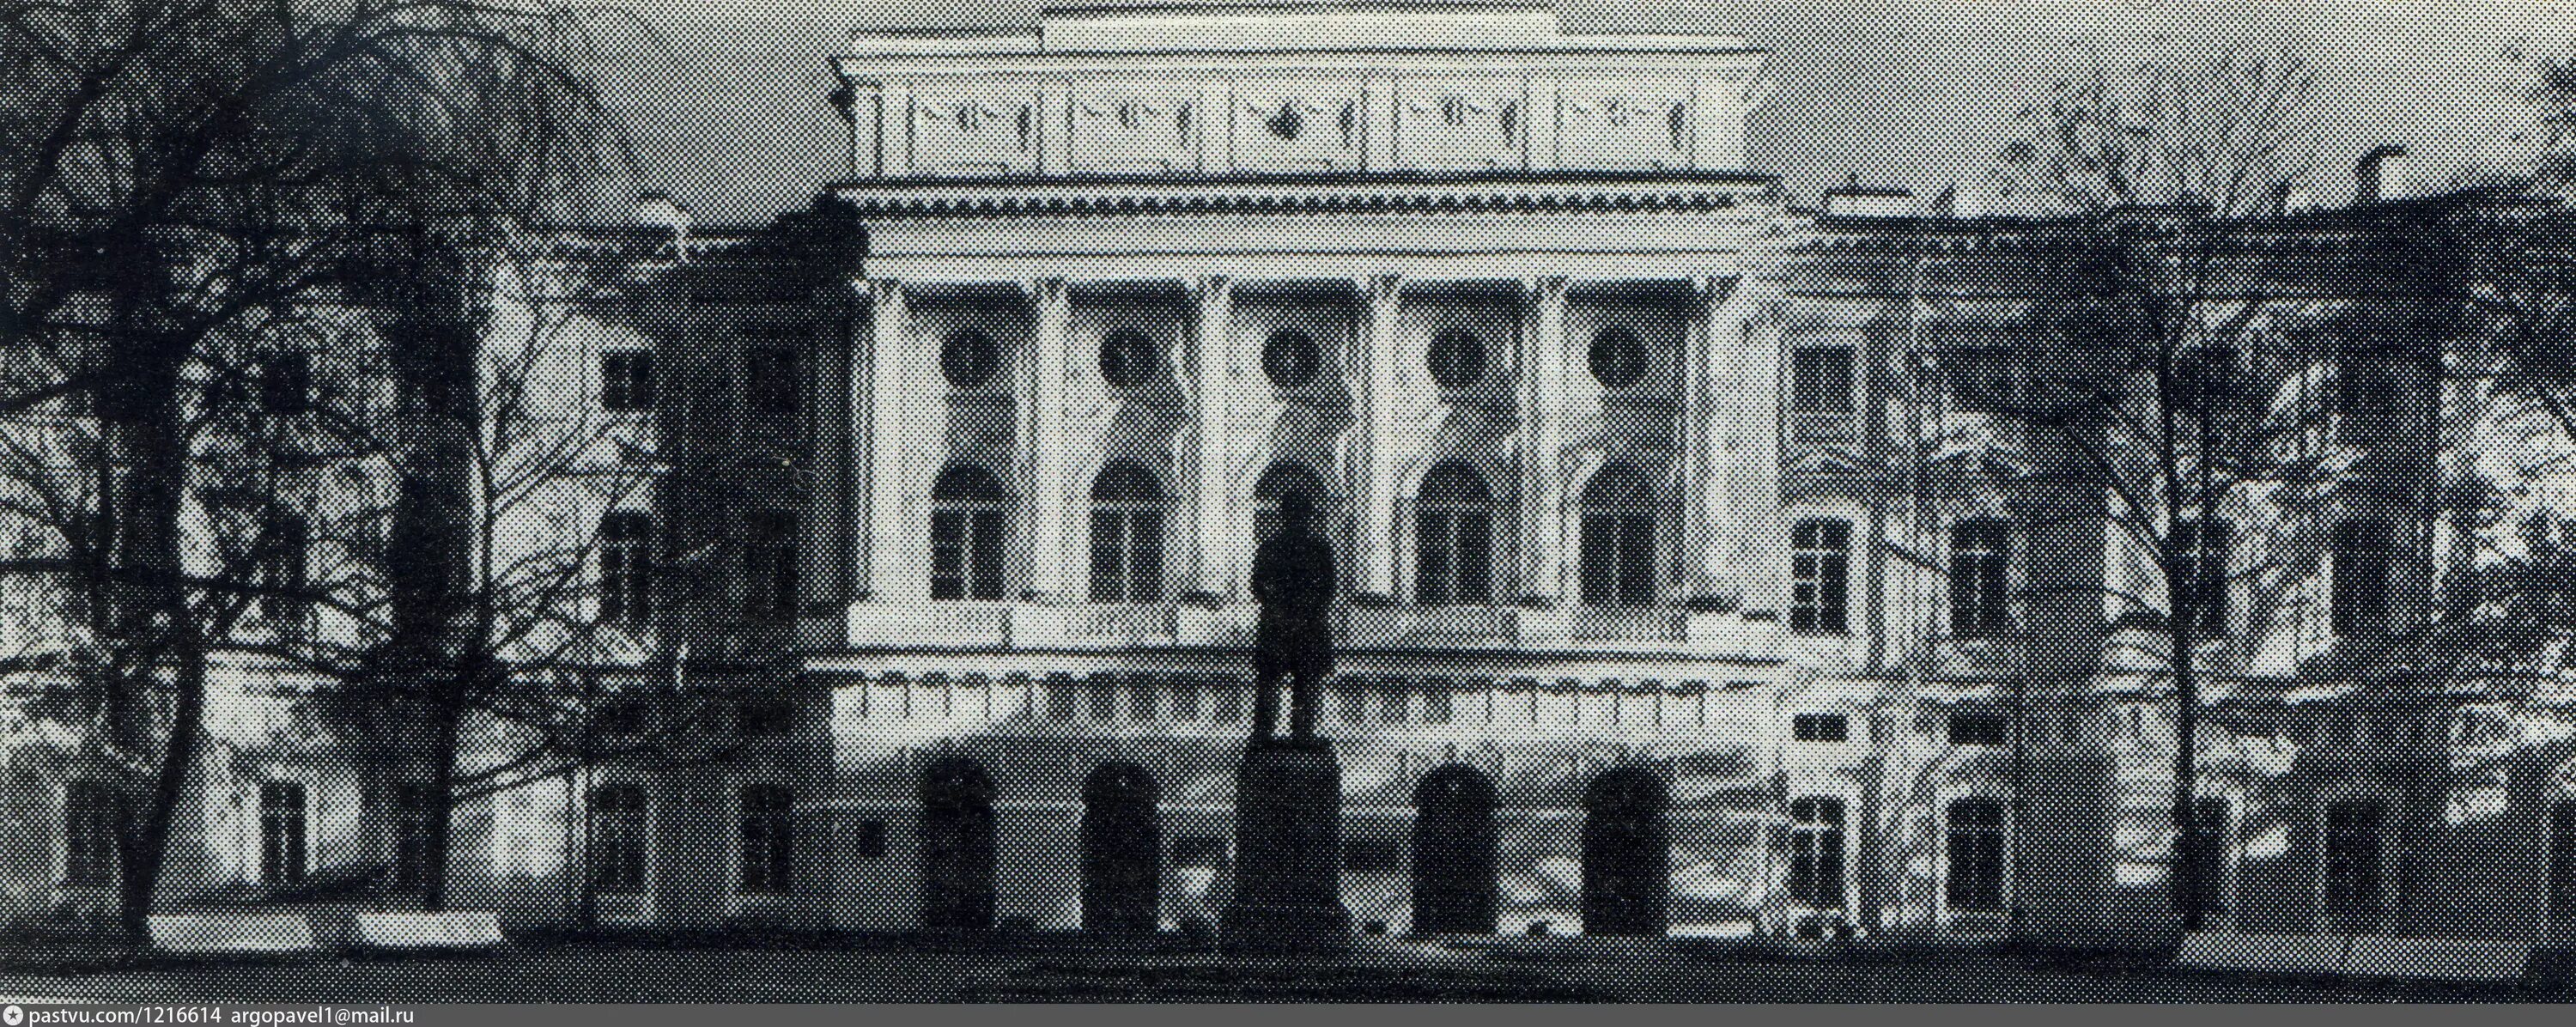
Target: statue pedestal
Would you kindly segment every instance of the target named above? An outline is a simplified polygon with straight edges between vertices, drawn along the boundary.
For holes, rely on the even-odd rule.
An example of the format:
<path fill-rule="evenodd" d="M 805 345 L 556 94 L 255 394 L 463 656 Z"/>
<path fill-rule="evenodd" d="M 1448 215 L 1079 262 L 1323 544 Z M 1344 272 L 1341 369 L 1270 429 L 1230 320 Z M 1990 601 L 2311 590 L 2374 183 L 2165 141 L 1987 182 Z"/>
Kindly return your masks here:
<path fill-rule="evenodd" d="M 1326 741 L 1304 743 L 1281 741 L 1251 743 L 1239 768 L 1236 807 L 1236 868 L 1233 898 L 1223 917 L 1224 947 L 1230 951 L 1341 951 L 1350 945 L 1350 919 L 1340 895 L 1338 830 L 1341 808 L 1339 767 Z"/>

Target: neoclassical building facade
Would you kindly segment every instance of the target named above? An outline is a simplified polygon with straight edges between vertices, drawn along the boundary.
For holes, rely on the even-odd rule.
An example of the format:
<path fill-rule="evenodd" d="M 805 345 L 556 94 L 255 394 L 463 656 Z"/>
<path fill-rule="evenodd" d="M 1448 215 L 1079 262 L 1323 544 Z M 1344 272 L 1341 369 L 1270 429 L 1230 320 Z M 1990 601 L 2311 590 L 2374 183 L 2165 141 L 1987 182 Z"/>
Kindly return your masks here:
<path fill-rule="evenodd" d="M 543 336 L 551 393 L 616 426 L 599 466 L 648 469 L 636 488 L 575 490 L 522 531 L 585 553 L 584 619 L 617 626 L 582 685 L 607 734 L 633 732 L 656 685 L 724 697 L 728 716 L 690 724 L 696 758 L 593 761 L 460 805 L 453 905 L 497 908 L 513 926 L 1167 929 L 1214 923 L 1230 884 L 1233 763 L 1249 727 L 1250 556 L 1288 490 L 1316 499 L 1338 558 L 1340 674 L 1321 724 L 1344 765 L 1344 893 L 1355 923 L 1384 932 L 1879 935 L 1974 946 L 2029 934 L 2070 944 L 2153 948 L 2172 939 L 2171 690 L 2113 595 L 2152 591 L 2104 519 L 2039 515 L 2006 484 L 2038 461 L 1999 423 L 1943 396 L 1965 366 L 2010 372 L 2013 327 L 2050 287 L 2030 222 L 1953 216 L 1861 189 L 1797 210 L 1745 162 L 1745 121 L 1766 93 L 1765 53 L 1737 37 L 1570 35 L 1541 8 L 1392 7 L 1050 12 L 1030 34 L 861 34 L 838 62 L 849 178 L 823 190 L 864 232 L 864 258 L 819 289 L 781 271 L 749 235 L 694 230 L 665 203 L 638 230 L 566 251 L 657 286 L 630 304 L 544 300 L 568 328 Z M 2549 694 L 2320 687 L 2311 669 L 2347 650 L 2358 621 L 2429 617 L 2431 582 L 2460 549 L 2402 485 L 2436 479 L 2439 452 L 2401 446 L 2363 471 L 2341 522 L 2304 562 L 2209 551 L 2238 600 L 2215 647 L 2202 785 L 2211 926 L 2253 932 L 2454 936 L 2563 944 L 2576 914 L 2576 820 Z M 189 881 L 259 890 L 282 860 L 368 872 L 400 864 L 406 820 L 383 787 L 334 775 L 348 756 L 324 730 L 273 742 L 216 776 Z M 2264 239 L 2324 260 L 2300 301 L 2394 319 L 2407 302 L 2337 262 L 2397 223 L 2361 212 L 2286 219 Z M 84 810 L 71 788 L 27 790 L 22 819 L 58 827 L 14 857 L 57 886 L 19 908 L 60 908 Z M 2446 391 L 2400 380 L 2397 409 L 2449 411 Z M 2229 538 L 2265 535 L 2251 506 Z"/>

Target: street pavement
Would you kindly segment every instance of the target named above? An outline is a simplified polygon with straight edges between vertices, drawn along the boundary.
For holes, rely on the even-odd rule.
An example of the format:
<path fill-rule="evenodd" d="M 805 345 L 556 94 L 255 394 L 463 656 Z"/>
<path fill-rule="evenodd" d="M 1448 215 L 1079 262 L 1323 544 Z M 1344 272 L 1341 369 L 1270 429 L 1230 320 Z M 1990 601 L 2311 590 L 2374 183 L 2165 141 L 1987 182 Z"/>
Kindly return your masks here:
<path fill-rule="evenodd" d="M 1459 949 L 1436 944 L 1389 941 L 1331 960 L 1233 959 L 1212 955 L 1088 949 L 993 951 L 960 946 L 877 944 L 847 948 L 661 948 L 563 944 L 484 955 L 399 958 L 322 957 L 287 961 L 155 964 L 68 972 L 0 972 L 0 996 L 181 1003 L 712 1002 L 1170 1001 L 1487 1001 L 1824 1002 L 2346 1002 L 2565 999 L 2508 989 L 2383 982 L 2298 980 L 2184 973 L 2040 970 L 1990 956 L 1955 955 L 1914 961 L 1732 960 L 1661 946 Z"/>

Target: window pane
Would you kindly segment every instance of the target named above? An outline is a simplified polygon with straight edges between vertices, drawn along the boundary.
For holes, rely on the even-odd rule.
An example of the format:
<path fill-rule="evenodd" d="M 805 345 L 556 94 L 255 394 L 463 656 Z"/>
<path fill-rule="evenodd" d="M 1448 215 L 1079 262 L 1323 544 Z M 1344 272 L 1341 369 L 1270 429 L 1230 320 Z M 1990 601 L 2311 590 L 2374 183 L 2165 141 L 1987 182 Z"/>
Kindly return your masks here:
<path fill-rule="evenodd" d="M 1822 414 L 1851 414 L 1855 407 L 1853 396 L 1854 372 L 1853 350 L 1847 346 L 1820 346 L 1797 349 L 1793 355 L 1792 410 L 1797 413 Z"/>
<path fill-rule="evenodd" d="M 931 579 L 930 597 L 934 600 L 957 600 L 965 597 L 966 514 L 954 511 L 937 511 L 932 514 L 930 535 Z"/>
<path fill-rule="evenodd" d="M 1091 520 L 1091 598 L 1093 602 L 1119 602 L 1126 598 L 1124 586 L 1125 568 L 1124 517 L 1114 510 L 1094 510 Z"/>
<path fill-rule="evenodd" d="M 1005 533 L 1003 515 L 997 511 L 982 511 L 975 514 L 972 521 L 971 571 L 972 575 L 970 594 L 975 600 L 996 601 L 1003 597 L 1003 573 Z"/>

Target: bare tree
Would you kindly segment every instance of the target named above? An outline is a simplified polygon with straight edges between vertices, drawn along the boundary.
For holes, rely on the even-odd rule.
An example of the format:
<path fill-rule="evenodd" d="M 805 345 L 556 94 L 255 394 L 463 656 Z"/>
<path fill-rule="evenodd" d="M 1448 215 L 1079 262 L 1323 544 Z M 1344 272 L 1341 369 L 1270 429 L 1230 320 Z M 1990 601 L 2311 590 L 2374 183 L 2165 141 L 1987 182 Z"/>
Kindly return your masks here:
<path fill-rule="evenodd" d="M 2325 502 L 2351 458 L 2318 371 L 2325 308 L 2299 299 L 2302 268 L 2269 248 L 2282 208 L 2306 186 L 2314 163 L 2313 70 L 2289 47 L 2242 47 L 2092 67 L 2056 83 L 2047 98 L 2022 112 L 2023 135 L 2003 150 L 2000 176 L 2048 219 L 2030 230 L 2038 296 L 2015 327 L 2020 346 L 2002 354 L 1932 353 L 1952 397 L 2015 427 L 2032 454 L 2030 471 L 2010 487 L 2032 497 L 2036 518 L 2104 526 L 2143 557 L 2145 589 L 2110 578 L 2091 584 L 2125 611 L 2112 626 L 2155 628 L 2174 695 L 2177 744 L 2173 767 L 2174 897 L 2186 930 L 2200 927 L 2204 861 L 2195 808 L 2203 643 L 2225 636 L 2226 596 L 2241 581 L 2281 571 L 2280 561 L 2320 547 L 2298 515 Z M 2229 563 L 2241 549 L 2226 512 L 2257 499 L 2269 511 L 2266 567 Z"/>
<path fill-rule="evenodd" d="M 121 925 L 139 938 L 152 904 L 183 782 L 199 757 L 209 656 L 232 637 L 249 592 L 275 585 L 202 560 L 208 543 L 191 535 L 185 514 L 210 454 L 194 434 L 215 410 L 240 354 L 368 283 L 349 274 L 364 238 L 422 218 L 470 234 L 574 206 L 619 168 L 615 132 L 588 85 L 579 18 L 537 1 L 385 0 L 315 3 L 250 0 L 125 0 L 73 5 L 23 0 L 0 6 L 0 62 L 13 69 L 0 113 L 0 346 L 37 374 L 15 381 L 0 410 L 86 417 L 97 435 L 91 493 L 67 496 L 80 538 L 54 540 L 73 563 L 41 558 L 0 566 L 7 574 L 79 579 L 101 600 L 88 613 L 113 744 L 150 784 L 122 842 Z"/>

